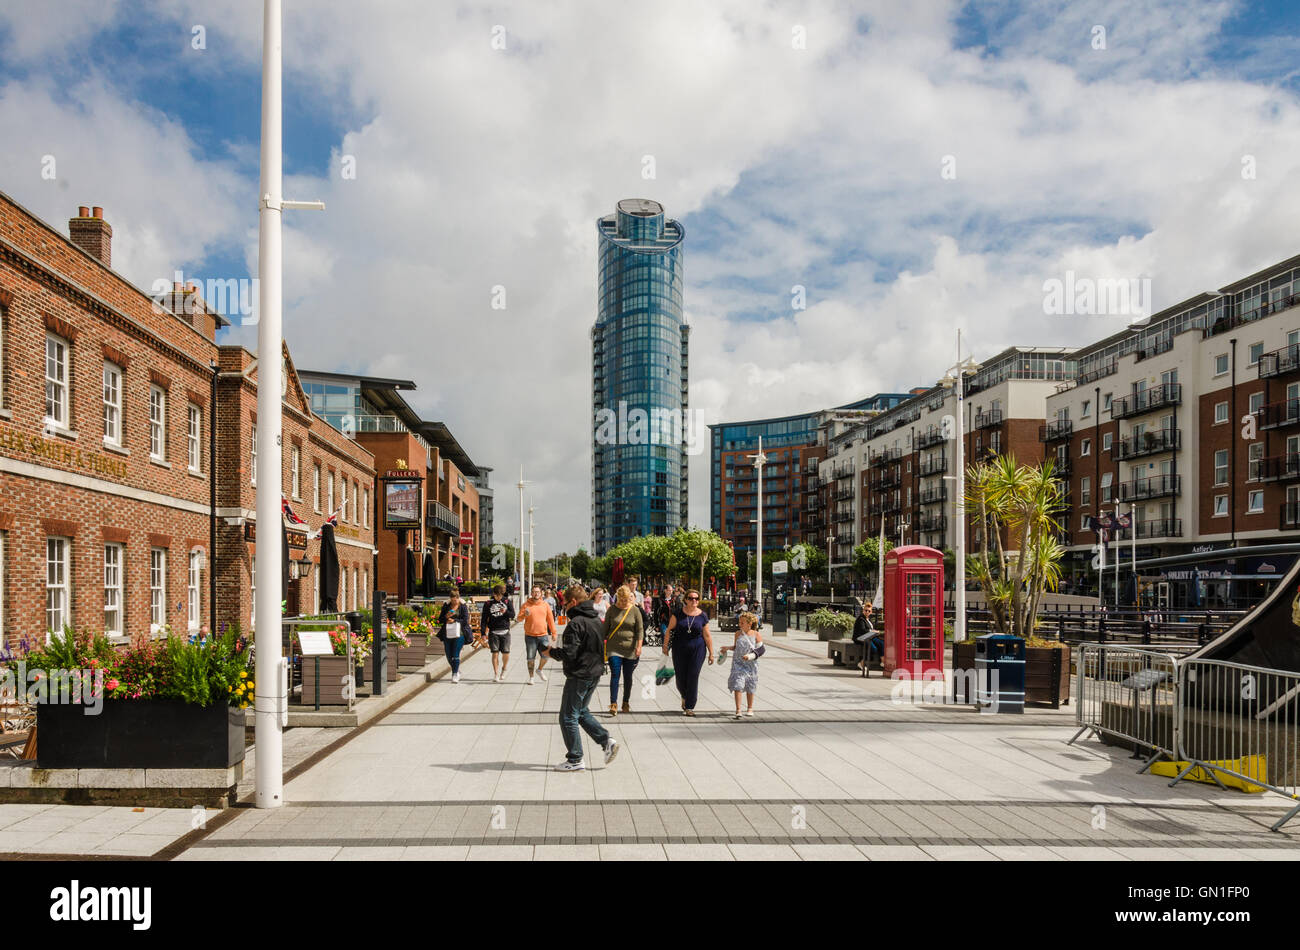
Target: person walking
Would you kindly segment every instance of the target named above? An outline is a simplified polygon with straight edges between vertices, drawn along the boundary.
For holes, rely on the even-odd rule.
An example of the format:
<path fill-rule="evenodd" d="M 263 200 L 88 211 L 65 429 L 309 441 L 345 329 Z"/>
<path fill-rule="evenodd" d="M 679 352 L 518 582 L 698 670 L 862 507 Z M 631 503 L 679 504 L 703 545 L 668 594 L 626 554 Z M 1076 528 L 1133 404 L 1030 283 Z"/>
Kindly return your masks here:
<path fill-rule="evenodd" d="M 605 621 L 611 601 L 608 592 L 602 587 L 598 587 L 592 592 L 591 599 L 597 612 L 598 616 L 603 625 Z"/>
<path fill-rule="evenodd" d="M 722 649 L 721 656 L 732 653 L 732 668 L 728 678 L 728 689 L 733 692 L 735 703 L 735 719 L 742 718 L 741 704 L 742 694 L 747 698 L 747 711 L 742 715 L 754 717 L 754 702 L 758 678 L 757 659 L 764 652 L 763 640 L 756 616 L 748 611 L 739 615 L 738 630 L 732 647 Z"/>
<path fill-rule="evenodd" d="M 529 674 L 528 685 L 534 685 L 536 675 L 540 675 L 544 683 L 548 680 L 543 670 L 547 659 L 546 648 L 550 648 L 552 636 L 558 636 L 558 630 L 553 610 L 543 598 L 543 589 L 539 584 L 532 588 L 531 597 L 522 604 L 516 620 L 524 623 L 526 659 Z"/>
<path fill-rule="evenodd" d="M 641 615 L 632 602 L 631 594 L 626 586 L 620 586 L 615 593 L 615 602 L 607 613 L 604 626 L 605 663 L 610 671 L 610 694 L 609 713 L 611 717 L 616 716 L 620 678 L 623 686 L 622 712 L 630 713 L 630 695 L 634 680 L 633 674 L 640 658 L 644 640 L 644 628 Z"/>
<path fill-rule="evenodd" d="M 612 762 L 618 751 L 618 743 L 590 712 L 589 703 L 596 691 L 603 671 L 604 633 L 593 606 L 583 586 L 574 584 L 563 593 L 568 622 L 559 637 L 560 645 L 549 648 L 549 655 L 561 661 L 565 677 L 559 716 L 559 722 L 566 749 L 566 760 L 555 767 L 560 771 L 577 771 L 585 769 L 585 758 L 580 728 L 603 748 L 605 764 Z"/>
<path fill-rule="evenodd" d="M 456 684 L 460 683 L 460 655 L 462 647 L 472 635 L 472 631 L 468 606 L 460 600 L 459 590 L 453 588 L 450 593 L 448 603 L 444 604 L 441 611 L 439 631 L 437 635 L 443 642 L 444 652 L 452 670 L 452 682 Z"/>
<path fill-rule="evenodd" d="M 685 598 L 683 608 L 675 613 L 669 623 L 663 649 L 666 656 L 671 650 L 676 685 L 682 700 L 682 708 L 685 715 L 693 716 L 698 697 L 699 678 L 706 657 L 711 666 L 714 662 L 714 652 L 708 625 L 708 616 L 699 607 L 700 595 L 697 590 L 689 590 Z"/>
<path fill-rule="evenodd" d="M 505 600 L 506 586 L 498 583 L 492 590 L 491 598 L 483 604 L 480 620 L 480 631 L 486 635 L 490 651 L 494 673 L 493 681 L 499 683 L 505 680 L 510 655 L 512 611 L 509 603 Z"/>

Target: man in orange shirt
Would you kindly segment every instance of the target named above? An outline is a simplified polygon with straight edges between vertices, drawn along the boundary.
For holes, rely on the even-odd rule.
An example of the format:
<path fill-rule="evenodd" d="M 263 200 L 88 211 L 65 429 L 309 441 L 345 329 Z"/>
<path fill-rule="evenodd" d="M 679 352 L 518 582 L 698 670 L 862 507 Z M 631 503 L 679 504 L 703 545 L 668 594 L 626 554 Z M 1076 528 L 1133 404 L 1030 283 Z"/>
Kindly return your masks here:
<path fill-rule="evenodd" d="M 545 683 L 547 677 L 543 670 L 548 657 L 547 653 L 552 643 L 551 636 L 558 638 L 558 631 L 553 610 L 543 598 L 543 591 L 541 585 L 535 585 L 532 589 L 529 599 L 524 602 L 515 621 L 523 621 L 527 663 L 529 674 L 528 685 L 535 684 L 535 671 Z"/>

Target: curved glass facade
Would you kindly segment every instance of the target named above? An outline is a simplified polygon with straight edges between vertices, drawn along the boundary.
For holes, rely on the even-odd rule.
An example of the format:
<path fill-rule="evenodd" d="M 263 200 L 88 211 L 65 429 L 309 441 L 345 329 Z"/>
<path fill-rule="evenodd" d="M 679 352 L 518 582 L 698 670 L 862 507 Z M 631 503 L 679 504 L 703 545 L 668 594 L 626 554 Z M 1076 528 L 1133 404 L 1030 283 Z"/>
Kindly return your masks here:
<path fill-rule="evenodd" d="M 593 402 L 592 541 L 594 553 L 602 554 L 623 541 L 645 534 L 667 534 L 687 523 L 687 463 L 691 426 L 688 411 L 688 329 L 683 320 L 682 225 L 665 217 L 661 204 L 647 199 L 623 199 L 614 213 L 599 219 L 597 320 L 592 330 L 593 356 Z"/>

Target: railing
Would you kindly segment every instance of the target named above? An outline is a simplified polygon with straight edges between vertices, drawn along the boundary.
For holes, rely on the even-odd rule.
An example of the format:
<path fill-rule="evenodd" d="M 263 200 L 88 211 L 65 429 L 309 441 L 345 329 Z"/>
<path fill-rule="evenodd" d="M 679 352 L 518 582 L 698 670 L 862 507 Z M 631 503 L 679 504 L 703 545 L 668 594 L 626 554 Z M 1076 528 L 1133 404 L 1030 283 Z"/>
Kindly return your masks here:
<path fill-rule="evenodd" d="M 289 677 L 288 687 L 291 696 L 296 687 L 300 692 L 303 682 L 301 663 L 315 661 L 316 657 L 308 657 L 298 654 L 299 665 L 295 666 L 294 642 L 299 628 L 307 627 L 320 628 L 331 628 L 341 624 L 347 625 L 347 613 L 340 612 L 306 617 L 282 617 L 282 649 L 288 661 Z M 346 640 L 346 655 L 349 661 L 345 665 L 350 686 L 343 689 L 349 712 L 353 707 L 357 684 L 354 673 L 357 663 L 353 661 L 351 637 Z M 317 712 L 320 708 L 319 694 L 312 697 L 300 696 L 299 704 L 307 704 L 309 699 Z M 318 688 L 321 681 L 318 674 L 314 678 Z"/>
<path fill-rule="evenodd" d="M 1053 463 L 1053 472 L 1055 477 L 1064 477 L 1069 475 L 1072 470 L 1072 462 L 1069 456 L 1064 456 L 1058 455 L 1048 457 Z"/>
<path fill-rule="evenodd" d="M 1120 419 L 1156 410 L 1165 407 L 1178 405 L 1181 401 L 1181 383 L 1163 383 L 1157 386 L 1137 392 L 1112 402 L 1112 419 Z"/>
<path fill-rule="evenodd" d="M 1100 645 L 1081 645 L 1076 652 L 1076 719 L 1079 729 L 1067 744 L 1071 744 L 1085 734 L 1106 735 L 1133 743 L 1136 751 L 1145 749 L 1149 757 L 1138 771 L 1143 773 L 1158 757 L 1176 761 L 1179 753 L 1178 717 L 1173 711 L 1178 698 L 1179 660 L 1174 653 L 1123 646 Z"/>
<path fill-rule="evenodd" d="M 1105 377 L 1116 373 L 1118 368 L 1118 359 L 1113 359 L 1094 370 L 1079 375 L 1076 380 L 1078 386 L 1083 386 Z"/>
<path fill-rule="evenodd" d="M 916 445 L 918 450 L 922 450 L 943 443 L 946 439 L 941 429 L 932 427 L 917 437 Z"/>
<path fill-rule="evenodd" d="M 948 500 L 946 485 L 936 489 L 928 489 L 919 493 L 918 498 L 920 505 L 930 505 Z"/>
<path fill-rule="evenodd" d="M 1294 397 L 1263 406 L 1255 413 L 1257 420 L 1258 429 L 1270 429 L 1294 425 L 1300 422 L 1300 397 Z"/>
<path fill-rule="evenodd" d="M 1154 646 L 1167 652 L 1189 651 L 1212 640 L 1235 624 L 1247 611 L 1102 607 L 1094 604 L 1039 610 L 1036 621 L 1038 635 L 1077 645 L 1081 643 L 1125 643 L 1132 646 Z M 996 631 L 992 614 L 984 607 L 969 607 L 967 611 L 967 628 L 970 636 Z M 951 591 L 946 594 L 948 618 L 952 618 Z"/>
<path fill-rule="evenodd" d="M 1120 500 L 1125 501 L 1136 499 L 1147 499 L 1180 494 L 1180 476 L 1170 474 L 1149 477 L 1120 483 Z"/>
<path fill-rule="evenodd" d="M 1182 537 L 1182 524 L 1181 519 L 1175 518 L 1149 520 L 1140 522 L 1135 525 L 1137 539 L 1149 539 L 1165 537 Z"/>
<path fill-rule="evenodd" d="M 1258 376 L 1262 379 L 1300 371 L 1300 343 L 1289 345 L 1262 355 L 1258 365 Z"/>
<path fill-rule="evenodd" d="M 903 452 L 901 448 L 886 449 L 875 455 L 872 460 L 872 465 L 881 464 L 898 461 L 902 458 Z"/>
<path fill-rule="evenodd" d="M 946 531 L 947 525 L 947 519 L 945 515 L 931 516 L 922 515 L 918 520 L 918 530 L 922 532 L 933 532 Z"/>
<path fill-rule="evenodd" d="M 1220 317 L 1209 327 L 1204 332 L 1206 337 L 1217 335 L 1261 318 L 1268 315 L 1288 308 L 1300 301 L 1300 294 L 1292 294 L 1274 301 L 1267 302 L 1251 310 L 1229 316 Z"/>
<path fill-rule="evenodd" d="M 1288 453 L 1283 455 L 1260 459 L 1258 466 L 1258 478 L 1262 481 L 1282 481 L 1300 478 L 1300 453 Z"/>
<path fill-rule="evenodd" d="M 918 471 L 921 476 L 928 476 L 946 472 L 948 465 L 946 455 L 940 455 L 923 461 L 920 463 Z"/>
<path fill-rule="evenodd" d="M 1046 443 L 1070 438 L 1072 434 L 1072 421 L 1065 418 L 1039 427 L 1039 441 Z"/>
<path fill-rule="evenodd" d="M 898 473 L 892 472 L 883 472 L 871 484 L 871 490 L 886 490 L 897 486 L 901 484 L 901 477 Z"/>
<path fill-rule="evenodd" d="M 461 529 L 459 520 L 451 509 L 434 500 L 427 503 L 426 523 L 427 527 L 438 529 L 454 535 L 459 535 Z"/>
<path fill-rule="evenodd" d="M 977 413 L 975 417 L 974 424 L 975 429 L 983 429 L 1001 425 L 1003 421 L 1003 414 L 1002 410 L 992 410 L 985 412 Z"/>
<path fill-rule="evenodd" d="M 852 511 L 835 512 L 833 519 L 835 523 L 840 523 L 851 522 L 854 516 Z"/>
<path fill-rule="evenodd" d="M 833 499 L 837 501 L 845 501 L 853 498 L 855 494 L 854 488 L 848 488 L 846 489 L 840 489 L 834 492 Z"/>
<path fill-rule="evenodd" d="M 1163 428 L 1144 432 L 1141 436 L 1134 436 L 1121 440 L 1116 447 L 1115 456 L 1117 460 L 1130 459 L 1147 455 L 1179 450 L 1181 446 L 1181 433 L 1179 429 L 1171 428 Z"/>
<path fill-rule="evenodd" d="M 815 492 L 819 490 L 821 486 L 821 480 L 816 476 L 806 476 L 805 479 L 803 489 L 804 492 Z"/>
<path fill-rule="evenodd" d="M 1139 362 L 1146 359 L 1159 355 L 1172 350 L 1173 346 L 1173 341 L 1172 337 L 1166 337 L 1147 347 L 1139 349 L 1135 355 L 1135 362 Z"/>

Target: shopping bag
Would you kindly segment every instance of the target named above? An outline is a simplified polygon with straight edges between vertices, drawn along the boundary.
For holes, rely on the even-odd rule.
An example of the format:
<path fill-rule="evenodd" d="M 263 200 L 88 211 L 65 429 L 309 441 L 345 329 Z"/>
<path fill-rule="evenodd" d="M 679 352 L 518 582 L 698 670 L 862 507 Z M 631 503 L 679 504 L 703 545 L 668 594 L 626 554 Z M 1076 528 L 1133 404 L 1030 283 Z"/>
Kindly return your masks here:
<path fill-rule="evenodd" d="M 655 681 L 657 685 L 663 685 L 674 677 L 675 673 L 669 661 L 669 657 L 666 654 L 662 659 L 655 673 Z"/>

